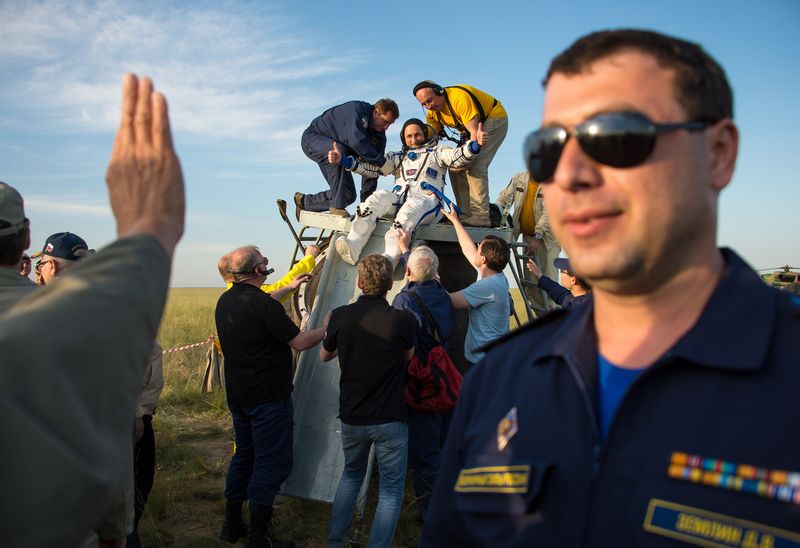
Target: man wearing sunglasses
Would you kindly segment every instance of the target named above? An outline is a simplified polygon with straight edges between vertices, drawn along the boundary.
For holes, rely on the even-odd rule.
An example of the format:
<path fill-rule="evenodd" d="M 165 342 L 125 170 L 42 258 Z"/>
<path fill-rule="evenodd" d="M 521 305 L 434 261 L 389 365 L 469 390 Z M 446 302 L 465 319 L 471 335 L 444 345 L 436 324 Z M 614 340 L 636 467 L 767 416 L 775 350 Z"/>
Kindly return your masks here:
<path fill-rule="evenodd" d="M 646 31 L 621 30 L 593 33 L 580 39 L 553 60 L 546 77 L 542 127 L 529 138 L 524 154 L 532 177 L 545 185 L 545 203 L 555 234 L 569 255 L 572 269 L 593 286 L 593 299 L 585 305 L 547 316 L 497 342 L 466 379 L 453 419 L 423 535 L 423 546 L 663 546 L 678 540 L 697 545 L 799 545 L 800 536 L 800 441 L 796 435 L 800 404 L 796 394 L 800 379 L 800 300 L 766 286 L 733 250 L 716 248 L 717 198 L 732 177 L 738 150 L 738 130 L 733 123 L 732 93 L 722 68 L 697 44 Z"/>

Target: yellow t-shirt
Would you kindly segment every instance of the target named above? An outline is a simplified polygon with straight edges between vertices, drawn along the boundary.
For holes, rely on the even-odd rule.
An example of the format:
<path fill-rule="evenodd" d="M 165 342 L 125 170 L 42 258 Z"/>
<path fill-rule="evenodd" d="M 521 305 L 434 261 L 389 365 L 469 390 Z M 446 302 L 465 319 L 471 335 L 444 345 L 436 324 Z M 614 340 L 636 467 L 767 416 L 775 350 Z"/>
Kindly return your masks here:
<path fill-rule="evenodd" d="M 539 184 L 536 182 L 529 179 L 527 192 L 526 192 L 519 218 L 520 228 L 520 233 L 530 235 L 534 233 L 536 224 L 534 203 Z"/>
<path fill-rule="evenodd" d="M 476 116 L 481 116 L 472 97 L 465 91 L 456 87 L 446 87 L 445 90 L 454 113 L 445 105 L 441 112 L 428 111 L 426 116 L 428 124 L 432 126 L 437 134 L 441 131 L 442 126 L 439 122 L 439 115 L 446 126 L 456 128 L 459 123 L 464 125 Z M 507 118 L 507 114 L 499 99 L 495 105 L 495 98 L 488 94 L 469 85 L 459 84 L 459 86 L 467 89 L 473 93 L 480 103 L 486 118 Z"/>

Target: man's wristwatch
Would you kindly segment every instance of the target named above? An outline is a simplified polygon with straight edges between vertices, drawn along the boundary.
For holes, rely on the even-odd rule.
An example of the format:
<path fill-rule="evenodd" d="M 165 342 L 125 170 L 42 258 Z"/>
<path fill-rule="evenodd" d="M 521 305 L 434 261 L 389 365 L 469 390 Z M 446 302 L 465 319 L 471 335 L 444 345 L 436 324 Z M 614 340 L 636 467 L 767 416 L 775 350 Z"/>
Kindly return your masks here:
<path fill-rule="evenodd" d="M 543 235 L 539 233 L 534 233 L 534 239 L 541 241 L 543 240 Z"/>

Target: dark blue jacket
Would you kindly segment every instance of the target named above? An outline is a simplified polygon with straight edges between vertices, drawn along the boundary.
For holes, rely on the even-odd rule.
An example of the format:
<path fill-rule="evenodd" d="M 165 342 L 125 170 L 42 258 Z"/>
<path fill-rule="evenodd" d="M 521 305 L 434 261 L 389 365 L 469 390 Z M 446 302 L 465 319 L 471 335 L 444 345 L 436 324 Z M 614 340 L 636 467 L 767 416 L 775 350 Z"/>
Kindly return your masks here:
<path fill-rule="evenodd" d="M 373 105 L 363 101 L 350 101 L 329 109 L 313 120 L 307 130 L 316 133 L 326 136 L 344 145 L 348 150 L 342 151 L 343 155 L 353 155 L 366 162 L 381 166 L 385 161 L 386 133 L 376 131 L 371 128 Z"/>
<path fill-rule="evenodd" d="M 569 289 L 568 289 L 546 276 L 542 275 L 538 281 L 538 287 L 546 292 L 551 299 L 557 304 L 566 309 L 571 308 L 579 304 L 589 301 L 591 298 L 591 293 L 587 293 L 579 296 L 573 296 Z"/>
<path fill-rule="evenodd" d="M 410 282 L 405 286 L 404 291 L 411 291 L 417 294 L 425 304 L 434 320 L 438 323 L 441 344 L 447 349 L 449 337 L 452 331 L 454 320 L 454 311 L 449 295 L 438 280 L 433 279 L 422 282 Z M 418 326 L 415 351 L 418 356 L 425 357 L 436 344 L 432 334 L 433 330 L 428 324 L 412 297 L 402 291 L 395 296 L 392 304 L 394 308 L 408 311 L 415 317 Z"/>
<path fill-rule="evenodd" d="M 717 459 L 725 460 L 732 471 L 741 464 L 779 471 L 800 472 L 800 298 L 766 286 L 744 262 L 730 250 L 722 250 L 728 267 L 696 324 L 668 352 L 640 374 L 622 399 L 603 446 L 599 439 L 597 392 L 597 343 L 593 321 L 593 301 L 567 312 L 556 312 L 499 340 L 466 378 L 450 428 L 423 533 L 422 546 L 562 547 L 599 546 L 673 546 L 676 538 L 707 546 L 797 546 L 800 541 L 800 489 L 784 488 L 783 496 L 795 497 L 795 503 L 714 485 L 716 476 L 697 473 L 700 483 L 669 477 L 672 454 L 686 454 L 712 459 L 701 464 L 713 468 Z M 499 449 L 498 432 L 512 432 L 517 430 L 503 450 Z M 516 421 L 502 421 L 516 407 Z M 753 489 L 753 482 L 741 482 L 739 488 Z M 736 488 L 735 478 L 725 483 Z"/>

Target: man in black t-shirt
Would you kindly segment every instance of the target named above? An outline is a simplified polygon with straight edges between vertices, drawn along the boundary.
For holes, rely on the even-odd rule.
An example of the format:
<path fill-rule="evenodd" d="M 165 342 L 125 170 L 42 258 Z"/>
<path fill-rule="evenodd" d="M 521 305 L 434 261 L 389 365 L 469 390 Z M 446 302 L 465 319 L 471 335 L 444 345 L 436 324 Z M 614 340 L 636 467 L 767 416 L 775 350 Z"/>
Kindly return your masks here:
<path fill-rule="evenodd" d="M 288 317 L 280 303 L 260 289 L 268 274 L 267 261 L 255 245 L 236 249 L 231 255 L 230 270 L 235 284 L 219 298 L 215 312 L 216 326 L 225 360 L 225 374 L 227 398 L 233 421 L 236 449 L 228 470 L 225 487 L 226 515 L 220 538 L 233 543 L 248 533 L 242 521 L 242 501 L 249 500 L 251 524 L 248 546 L 279 546 L 281 542 L 271 538 L 269 527 L 273 502 L 280 486 L 290 473 L 292 465 L 293 411 L 291 398 L 292 386 L 292 349 L 299 351 L 313 347 L 323 339 L 326 323 L 315 330 L 300 331 Z M 291 283 L 299 285 L 301 279 L 297 278 Z"/>
<path fill-rule="evenodd" d="M 391 546 L 401 508 L 408 452 L 407 410 L 404 397 L 406 367 L 414 352 L 415 321 L 409 313 L 391 308 L 385 298 L 392 285 L 390 262 L 382 255 L 374 254 L 363 258 L 358 265 L 357 286 L 363 293 L 356 302 L 333 310 L 320 353 L 321 361 L 328 361 L 338 357 L 341 370 L 340 391 L 340 411 L 342 443 L 345 459 L 345 466 L 333 504 L 327 545 L 331 548 L 346 545 L 347 533 L 359 491 L 365 476 L 370 448 L 374 442 L 379 471 L 379 500 L 370 534 L 369 546 Z"/>

